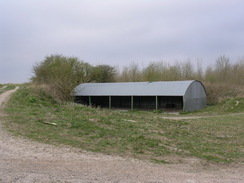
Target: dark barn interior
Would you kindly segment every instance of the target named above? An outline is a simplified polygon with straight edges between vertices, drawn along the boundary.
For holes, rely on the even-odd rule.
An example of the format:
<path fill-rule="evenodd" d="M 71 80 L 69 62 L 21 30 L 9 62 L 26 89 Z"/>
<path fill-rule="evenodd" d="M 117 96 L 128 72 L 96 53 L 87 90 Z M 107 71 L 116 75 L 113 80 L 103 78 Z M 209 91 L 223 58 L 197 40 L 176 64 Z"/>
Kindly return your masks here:
<path fill-rule="evenodd" d="M 156 109 L 154 108 L 161 109 L 182 109 L 183 107 L 183 97 L 181 96 L 157 96 L 159 97 L 151 96 L 132 96 L 134 97 L 128 96 L 110 96 L 112 97 L 106 96 L 76 96 L 75 98 L 75 102 L 80 103 L 84 105 L 96 107 L 109 108 L 132 108 L 133 104 L 133 108 L 144 109 Z"/>

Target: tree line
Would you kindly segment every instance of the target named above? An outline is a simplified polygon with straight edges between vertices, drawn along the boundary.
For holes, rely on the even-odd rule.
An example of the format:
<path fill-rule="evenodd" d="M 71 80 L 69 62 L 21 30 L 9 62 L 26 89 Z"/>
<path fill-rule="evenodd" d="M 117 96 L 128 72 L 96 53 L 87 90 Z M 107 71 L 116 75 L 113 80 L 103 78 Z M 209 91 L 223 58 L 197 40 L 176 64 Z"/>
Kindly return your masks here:
<path fill-rule="evenodd" d="M 208 66 L 204 69 L 199 61 L 195 66 L 190 60 L 183 62 L 177 62 L 173 65 L 165 61 L 153 62 L 149 63 L 146 67 L 142 68 L 137 63 L 132 63 L 128 66 L 125 66 L 121 71 L 112 66 L 108 65 L 98 65 L 94 66 L 75 57 L 67 57 L 60 55 L 51 55 L 46 57 L 43 61 L 33 66 L 34 75 L 32 78 L 32 82 L 37 86 L 46 92 L 56 100 L 59 101 L 65 101 L 72 100 L 72 91 L 74 87 L 81 83 L 98 82 L 96 83 L 113 82 L 129 82 L 152 81 L 163 81 L 186 80 L 198 80 L 204 83 L 208 93 L 209 103 L 215 103 L 219 101 L 220 96 L 231 95 L 238 95 L 243 92 L 244 80 L 244 59 L 239 59 L 239 61 L 233 64 L 228 57 L 224 56 L 218 57 L 213 65 Z"/>
<path fill-rule="evenodd" d="M 138 64 L 133 63 L 129 66 L 124 67 L 122 71 L 117 76 L 117 81 L 123 81 L 127 82 L 132 81 L 163 81 L 186 80 L 199 80 L 203 82 L 216 83 L 226 83 L 240 85 L 244 85 L 244 59 L 240 59 L 237 63 L 231 65 L 230 59 L 225 56 L 220 56 L 216 61 L 214 65 L 207 66 L 204 70 L 200 62 L 198 62 L 195 67 L 190 60 L 183 62 L 177 62 L 173 65 L 167 62 L 162 61 L 158 62 L 152 62 L 144 68 L 140 68 Z"/>

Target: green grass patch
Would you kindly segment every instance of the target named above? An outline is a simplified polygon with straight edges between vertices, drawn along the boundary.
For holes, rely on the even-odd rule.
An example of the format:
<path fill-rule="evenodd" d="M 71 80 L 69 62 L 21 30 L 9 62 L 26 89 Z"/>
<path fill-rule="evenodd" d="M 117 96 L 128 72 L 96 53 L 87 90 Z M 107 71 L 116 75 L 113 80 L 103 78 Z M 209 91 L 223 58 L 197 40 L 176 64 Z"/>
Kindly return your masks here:
<path fill-rule="evenodd" d="M 217 105 L 209 107 L 209 109 L 207 110 L 213 111 L 229 113 L 231 113 L 244 112 L 244 98 L 230 98 L 223 101 Z"/>
<path fill-rule="evenodd" d="M 151 111 L 121 111 L 105 109 L 97 109 L 71 103 L 61 104 L 56 103 L 44 93 L 36 91 L 29 87 L 21 87 L 11 98 L 5 109 L 8 115 L 5 125 L 7 129 L 15 134 L 27 137 L 42 142 L 54 144 L 62 144 L 69 145 L 89 151 L 133 157 L 140 159 L 146 159 L 158 163 L 171 163 L 163 158 L 169 156 L 185 157 L 197 157 L 210 162 L 227 163 L 238 162 L 243 161 L 244 141 L 244 114 L 240 114 L 233 116 L 216 117 L 196 119 L 180 120 L 171 120 L 162 118 L 163 114 Z M 52 123 L 57 125 L 49 124 Z"/>

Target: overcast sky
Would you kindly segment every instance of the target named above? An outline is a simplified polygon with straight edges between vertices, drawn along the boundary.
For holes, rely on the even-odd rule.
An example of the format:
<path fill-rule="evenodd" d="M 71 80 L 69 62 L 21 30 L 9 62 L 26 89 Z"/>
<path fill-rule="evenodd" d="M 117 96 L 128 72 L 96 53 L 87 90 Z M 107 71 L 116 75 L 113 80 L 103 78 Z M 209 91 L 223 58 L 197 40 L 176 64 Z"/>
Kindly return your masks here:
<path fill-rule="evenodd" d="M 172 63 L 189 59 L 193 62 L 197 60 L 201 60 L 203 66 L 213 64 L 220 55 L 224 55 L 228 57 L 234 62 L 244 56 L 244 0 L 199 0 L 0 0 L 0 83 L 16 82 L 19 83 L 28 81 L 32 74 L 32 66 L 41 61 L 48 55 L 53 54 L 61 54 L 65 56 L 75 56 L 93 65 L 102 64 L 106 64 L 122 67 L 134 62 L 144 66 L 153 61 L 166 61 Z"/>

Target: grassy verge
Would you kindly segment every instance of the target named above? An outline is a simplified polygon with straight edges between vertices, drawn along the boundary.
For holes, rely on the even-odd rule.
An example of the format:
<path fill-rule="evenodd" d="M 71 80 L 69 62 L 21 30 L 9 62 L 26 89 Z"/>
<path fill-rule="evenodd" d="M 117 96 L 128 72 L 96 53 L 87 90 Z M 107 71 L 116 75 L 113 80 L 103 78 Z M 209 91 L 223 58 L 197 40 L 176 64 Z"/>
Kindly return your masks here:
<path fill-rule="evenodd" d="M 50 98 L 43 93 L 37 93 L 32 89 L 27 87 L 23 87 L 13 95 L 5 109 L 8 115 L 5 126 L 8 130 L 18 135 L 24 136 L 42 142 L 54 144 L 64 144 L 80 148 L 84 150 L 132 157 L 150 160 L 156 163 L 166 163 L 175 162 L 176 159 L 168 159 L 168 157 L 177 157 L 178 162 L 184 157 L 196 157 L 211 162 L 228 163 L 244 161 L 244 152 L 244 114 L 240 114 L 233 116 L 216 117 L 196 119 L 176 120 L 162 119 L 162 114 L 146 111 L 120 111 L 104 109 L 96 109 L 80 105 L 70 104 L 57 104 Z"/>

